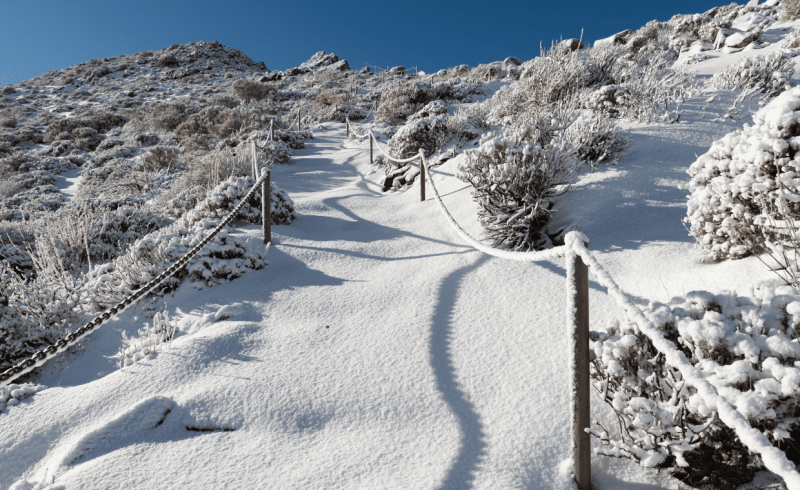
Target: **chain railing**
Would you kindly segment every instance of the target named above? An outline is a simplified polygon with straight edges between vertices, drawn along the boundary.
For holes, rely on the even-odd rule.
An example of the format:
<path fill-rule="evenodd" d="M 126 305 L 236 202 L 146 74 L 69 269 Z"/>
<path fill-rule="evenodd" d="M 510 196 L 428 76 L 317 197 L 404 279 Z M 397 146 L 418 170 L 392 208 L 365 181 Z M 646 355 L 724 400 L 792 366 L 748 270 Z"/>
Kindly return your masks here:
<path fill-rule="evenodd" d="M 121 313 L 151 292 L 169 278 L 175 275 L 221 231 L 235 218 L 241 209 L 253 196 L 260 186 L 262 187 L 262 221 L 264 225 L 264 240 L 268 247 L 271 242 L 270 226 L 271 222 L 271 207 L 270 173 L 268 169 L 259 176 L 254 158 L 254 165 L 253 169 L 256 182 L 247 193 L 228 215 L 202 240 L 188 252 L 177 260 L 160 274 L 145 285 L 115 305 L 107 309 L 89 322 L 55 343 L 39 351 L 8 369 L 0 373 L 0 387 L 9 385 L 13 381 L 45 363 L 79 342 L 83 338 L 104 324 L 113 316 Z M 253 141 L 253 152 L 255 157 L 256 145 Z"/>

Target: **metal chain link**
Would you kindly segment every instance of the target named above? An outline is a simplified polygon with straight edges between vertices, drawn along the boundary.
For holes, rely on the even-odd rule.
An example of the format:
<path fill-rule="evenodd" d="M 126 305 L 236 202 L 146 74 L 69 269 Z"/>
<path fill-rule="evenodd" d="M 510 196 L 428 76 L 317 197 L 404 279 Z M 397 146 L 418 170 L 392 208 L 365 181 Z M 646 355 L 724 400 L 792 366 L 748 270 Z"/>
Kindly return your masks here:
<path fill-rule="evenodd" d="M 175 262 L 158 276 L 117 304 L 106 310 L 82 327 L 51 345 L 39 351 L 0 374 L 0 387 L 7 385 L 20 376 L 26 374 L 68 348 L 109 320 L 112 316 L 122 312 L 148 294 L 167 279 L 176 274 L 224 228 L 230 223 L 240 210 L 252 197 L 269 174 L 264 173 L 234 209 L 213 229 L 211 233 L 182 257 Z"/>

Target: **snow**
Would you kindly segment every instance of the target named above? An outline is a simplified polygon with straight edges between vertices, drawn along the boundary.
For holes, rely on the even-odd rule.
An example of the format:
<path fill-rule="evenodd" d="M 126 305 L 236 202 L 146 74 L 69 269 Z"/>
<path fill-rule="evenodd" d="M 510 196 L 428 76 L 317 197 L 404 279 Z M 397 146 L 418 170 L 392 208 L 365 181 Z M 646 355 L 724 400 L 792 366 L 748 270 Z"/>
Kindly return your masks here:
<path fill-rule="evenodd" d="M 80 176 L 84 169 L 79 167 L 65 172 L 55 176 L 56 181 L 55 186 L 71 200 L 75 197 L 79 186 L 81 178 Z"/>

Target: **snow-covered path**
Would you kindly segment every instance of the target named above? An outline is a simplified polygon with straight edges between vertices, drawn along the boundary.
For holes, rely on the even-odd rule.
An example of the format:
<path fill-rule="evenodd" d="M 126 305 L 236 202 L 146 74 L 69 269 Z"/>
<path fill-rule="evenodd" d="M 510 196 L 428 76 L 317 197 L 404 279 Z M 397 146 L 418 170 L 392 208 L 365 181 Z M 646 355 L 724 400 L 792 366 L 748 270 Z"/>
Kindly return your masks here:
<path fill-rule="evenodd" d="M 41 380 L 51 388 L 0 416 L 0 432 L 27 444 L 0 448 L 0 461 L 10 483 L 36 468 L 70 487 L 155 486 L 166 481 L 192 488 L 257 486 L 269 488 L 460 488 L 564 488 L 569 480 L 557 464 L 569 457 L 567 342 L 563 327 L 563 270 L 557 266 L 522 265 L 491 258 L 458 243 L 432 200 L 418 203 L 418 189 L 384 196 L 364 149 L 343 147 L 343 129 L 336 125 L 295 154 L 294 165 L 275 168 L 273 181 L 294 197 L 300 219 L 289 227 L 275 227 L 269 267 L 222 286 L 198 292 L 185 287 L 167 301 L 182 312 L 177 320 L 184 335 L 158 357 L 83 385 L 100 369 L 109 370 L 111 348 L 121 329 L 136 330 L 128 315 L 99 331 L 85 353 L 66 368 Z M 456 215 L 470 225 L 476 222 L 465 184 L 450 177 L 440 190 L 451 199 L 467 200 Z M 242 315 L 212 324 L 201 320 L 203 305 L 243 303 Z M 187 426 L 237 429 L 212 433 L 186 431 Z M 128 410 L 136 410 L 131 422 L 108 422 Z M 152 428 L 167 409 L 171 411 L 157 428 Z M 244 231 L 258 240 L 257 226 Z M 85 441 L 92 429 L 97 443 Z"/>

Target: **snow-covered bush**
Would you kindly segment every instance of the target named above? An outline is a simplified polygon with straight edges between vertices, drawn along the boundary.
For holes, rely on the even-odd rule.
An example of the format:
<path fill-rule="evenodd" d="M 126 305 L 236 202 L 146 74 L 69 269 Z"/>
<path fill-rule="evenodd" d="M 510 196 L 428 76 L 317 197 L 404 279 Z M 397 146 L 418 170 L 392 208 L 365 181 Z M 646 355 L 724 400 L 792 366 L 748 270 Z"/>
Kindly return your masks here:
<path fill-rule="evenodd" d="M 775 236 L 777 231 L 771 228 L 765 214 L 770 207 L 777 207 L 783 191 L 789 203 L 788 215 L 796 219 L 800 214 L 800 178 L 800 155 L 796 155 L 800 145 L 800 88 L 795 87 L 784 92 L 755 114 L 753 127 L 745 125 L 744 129 L 730 133 L 714 143 L 708 152 L 698 158 L 691 166 L 688 172 L 691 177 L 685 222 L 690 225 L 690 232 L 711 259 L 736 259 L 763 251 L 763 236 Z M 783 189 L 776 183 L 779 176 Z"/>
<path fill-rule="evenodd" d="M 418 154 L 421 148 L 427 157 L 431 157 L 435 152 L 443 150 L 450 143 L 460 146 L 465 142 L 478 137 L 479 133 L 461 118 L 447 117 L 447 108 L 442 101 L 437 100 L 428 104 L 421 110 L 410 117 L 407 123 L 399 128 L 389 141 L 389 149 L 394 158 L 405 159 Z M 396 174 L 399 166 L 393 162 L 380 156 L 377 163 L 383 163 L 387 174 Z M 408 175 L 403 181 L 408 184 L 414 181 L 414 176 Z"/>
<path fill-rule="evenodd" d="M 794 28 L 790 34 L 785 37 L 780 46 L 787 49 L 794 49 L 800 47 L 800 29 Z M 797 5 L 800 12 L 800 0 Z"/>
<path fill-rule="evenodd" d="M 237 96 L 244 101 L 245 104 L 248 104 L 252 101 L 258 101 L 269 95 L 272 86 L 253 80 L 243 79 L 239 79 L 232 84 L 232 89 Z"/>
<path fill-rule="evenodd" d="M 41 256 L 46 253 L 54 253 L 67 272 L 79 271 L 112 259 L 133 243 L 154 230 L 167 225 L 165 221 L 148 209 L 139 205 L 105 200 L 101 202 L 83 201 L 74 201 L 58 210 L 50 219 L 42 221 L 36 229 L 34 250 Z"/>
<path fill-rule="evenodd" d="M 11 384 L 0 388 L 0 413 L 4 412 L 7 407 L 16 405 L 23 400 L 46 388 L 45 386 L 36 384 L 25 383 L 23 384 Z"/>
<path fill-rule="evenodd" d="M 409 118 L 407 123 L 398 129 L 389 142 L 390 153 L 397 158 L 404 159 L 418 154 L 420 149 L 424 150 L 426 155 L 430 155 L 439 148 L 438 142 L 442 140 L 446 132 L 445 117 L 448 108 L 440 101 L 433 101 Z"/>
<path fill-rule="evenodd" d="M 479 215 L 487 236 L 493 240 L 495 246 L 516 250 L 528 250 L 541 248 L 549 242 L 544 231 L 551 217 L 552 199 L 566 192 L 575 180 L 576 161 L 571 153 L 541 142 L 550 139 L 551 135 L 541 135 L 535 128 L 527 127 L 513 132 L 508 131 L 502 136 L 493 132 L 482 135 L 479 149 L 467 150 L 466 159 L 459 167 L 458 178 L 473 185 L 473 197 L 480 205 Z"/>
<path fill-rule="evenodd" d="M 167 53 L 158 58 L 157 66 L 165 68 L 179 66 L 180 63 L 178 59 L 172 54 Z"/>
<path fill-rule="evenodd" d="M 157 171 L 167 169 L 169 169 L 174 161 L 178 158 L 180 152 L 178 148 L 164 145 L 165 146 L 160 145 L 152 147 L 143 155 L 138 169 L 144 171 Z"/>
<path fill-rule="evenodd" d="M 190 225 L 204 219 L 222 219 L 237 205 L 255 183 L 251 176 L 232 177 L 224 181 L 213 189 L 191 210 L 184 215 L 182 219 Z M 271 201 L 272 223 L 278 225 L 289 225 L 296 217 L 293 200 L 284 192 L 272 184 L 271 193 Z M 261 197 L 259 188 L 253 196 L 250 201 L 241 208 L 236 219 L 251 223 L 261 224 Z"/>
<path fill-rule="evenodd" d="M 782 0 L 781 3 L 782 9 L 781 16 L 781 20 L 788 21 L 792 21 L 797 20 L 800 16 L 800 0 Z"/>
<path fill-rule="evenodd" d="M 432 83 L 425 81 L 397 81 L 382 93 L 381 100 L 376 113 L 376 121 L 394 125 L 400 124 L 406 121 L 408 117 L 419 111 L 427 104 L 435 100 L 469 102 L 474 95 L 484 95 L 489 93 L 485 84 L 479 80 L 472 78 L 453 78 L 445 80 L 437 80 Z"/>
<path fill-rule="evenodd" d="M 630 139 L 622 133 L 620 129 L 614 121 L 595 113 L 581 114 L 565 131 L 565 139 L 576 151 L 577 157 L 593 166 L 603 162 L 609 162 L 615 160 L 617 155 L 625 151 L 630 146 Z"/>
<path fill-rule="evenodd" d="M 126 366 L 134 364 L 144 359 L 150 359 L 157 352 L 159 348 L 164 349 L 163 344 L 167 344 L 167 347 L 171 347 L 171 343 L 177 331 L 177 324 L 171 324 L 167 307 L 165 302 L 163 310 L 155 313 L 152 326 L 148 325 L 138 330 L 138 337 L 134 338 L 128 338 L 127 334 L 123 330 L 122 337 L 122 345 L 117 353 L 114 357 L 117 368 L 122 369 Z"/>
<path fill-rule="evenodd" d="M 748 93 L 762 93 L 769 97 L 774 97 L 791 87 L 790 80 L 794 73 L 794 68 L 792 58 L 785 54 L 777 52 L 771 54 L 750 58 L 746 58 L 733 65 L 728 66 L 713 76 L 711 80 L 711 86 L 720 89 L 741 89 Z"/>
<path fill-rule="evenodd" d="M 275 130 L 275 137 L 288 144 L 290 148 L 294 150 L 299 149 L 305 149 L 305 140 L 313 139 L 313 135 L 311 131 L 306 129 L 301 131 L 287 130 Z M 259 138 L 263 140 L 267 138 Z"/>
<path fill-rule="evenodd" d="M 587 108 L 600 109 L 610 116 L 641 120 L 649 120 L 655 113 L 683 100 L 684 95 L 694 89 L 696 83 L 693 75 L 672 67 L 672 58 L 663 56 L 661 52 L 650 52 L 643 49 L 632 57 L 628 57 L 625 45 L 609 44 L 599 47 L 575 51 L 552 48 L 541 56 L 524 63 L 520 82 L 500 89 L 490 100 L 489 121 L 507 126 L 518 125 L 530 111 L 538 112 L 579 99 L 583 101 Z"/>
<path fill-rule="evenodd" d="M 694 388 L 688 385 L 677 369 L 671 368 L 634 323 L 614 323 L 605 332 L 592 334 L 592 378 L 595 389 L 616 413 L 621 432 L 616 439 L 609 435 L 610 427 L 593 428 L 591 433 L 603 442 L 602 454 L 632 459 L 647 467 L 673 467 L 674 475 L 691 485 L 710 484 L 717 488 L 734 488 L 751 480 L 761 465 L 760 458 L 750 454 L 733 431 L 725 426 Z M 666 305 L 652 302 L 644 312 L 662 332 L 717 388 L 724 397 L 776 446 L 787 450 L 791 433 L 800 429 L 800 343 L 800 292 L 792 287 L 764 285 L 753 290 L 752 296 L 738 296 L 733 293 L 712 294 L 704 291 L 695 291 Z"/>

